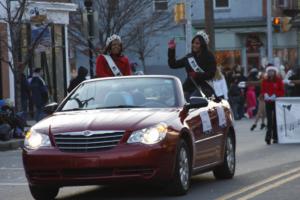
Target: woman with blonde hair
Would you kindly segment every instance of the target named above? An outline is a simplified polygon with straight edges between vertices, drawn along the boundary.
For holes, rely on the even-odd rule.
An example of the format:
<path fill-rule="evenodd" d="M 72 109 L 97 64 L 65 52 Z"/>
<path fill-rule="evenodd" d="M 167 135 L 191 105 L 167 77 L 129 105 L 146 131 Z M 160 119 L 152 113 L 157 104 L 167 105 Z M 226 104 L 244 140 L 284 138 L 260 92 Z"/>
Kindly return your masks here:
<path fill-rule="evenodd" d="M 214 77 L 212 81 L 214 90 L 217 97 L 218 98 L 220 98 L 228 100 L 228 89 L 226 81 L 224 76 L 221 71 L 221 67 L 219 66 L 218 66 Z"/>

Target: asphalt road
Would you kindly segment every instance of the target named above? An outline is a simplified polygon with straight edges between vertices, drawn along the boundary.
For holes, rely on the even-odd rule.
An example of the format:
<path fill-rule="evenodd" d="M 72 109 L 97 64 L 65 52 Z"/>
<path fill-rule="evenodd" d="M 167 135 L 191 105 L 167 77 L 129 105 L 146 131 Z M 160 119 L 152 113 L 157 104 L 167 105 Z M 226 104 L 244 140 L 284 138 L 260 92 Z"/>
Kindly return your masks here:
<path fill-rule="evenodd" d="M 224 200 L 238 199 L 243 200 L 249 199 L 260 200 L 272 199 L 273 200 L 298 200 L 300 188 L 300 144 L 276 144 L 268 146 L 264 141 L 264 131 L 256 130 L 252 132 L 249 130 L 252 123 L 253 122 L 249 120 L 244 119 L 236 122 L 237 138 L 237 168 L 235 177 L 232 180 L 220 181 L 215 180 L 211 172 L 193 177 L 192 182 L 192 187 L 187 195 L 179 197 L 170 197 L 163 191 L 158 188 L 145 185 L 126 185 L 108 186 L 66 187 L 61 189 L 58 195 L 57 199 L 62 200 L 70 200 L 129 199 L 182 199 L 209 200 L 211 199 Z M 32 200 L 27 184 L 22 165 L 21 150 L 0 152 L 0 200 Z"/>

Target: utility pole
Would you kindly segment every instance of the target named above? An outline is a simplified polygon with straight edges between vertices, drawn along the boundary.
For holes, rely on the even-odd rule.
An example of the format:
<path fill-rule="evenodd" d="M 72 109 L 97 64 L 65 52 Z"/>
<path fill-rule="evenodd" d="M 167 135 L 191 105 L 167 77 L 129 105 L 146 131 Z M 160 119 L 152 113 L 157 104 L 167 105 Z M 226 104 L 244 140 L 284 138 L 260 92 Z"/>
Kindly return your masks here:
<path fill-rule="evenodd" d="M 209 45 L 208 45 L 211 51 L 214 52 L 215 50 L 215 40 L 214 23 L 214 14 L 213 1 L 211 0 L 205 0 L 205 19 L 205 30 L 206 32 L 209 36 Z"/>
<path fill-rule="evenodd" d="M 186 12 L 185 10 L 186 16 L 185 30 L 186 32 L 186 53 L 189 53 L 191 50 L 192 31 L 191 13 L 191 0 L 185 0 L 185 6 Z"/>
<path fill-rule="evenodd" d="M 292 22 L 296 25 L 297 41 L 297 66 L 300 66 L 300 30 L 299 26 L 300 20 L 300 16 L 298 15 L 297 15 L 292 18 L 294 18 L 293 21 L 295 22 Z M 297 4 L 297 8 L 300 9 L 300 0 L 298 0 L 296 6 Z"/>
<path fill-rule="evenodd" d="M 267 0 L 267 41 L 268 51 L 267 49 L 268 55 L 267 53 L 268 57 L 268 63 L 273 62 L 273 55 L 272 32 L 272 22 L 271 24 L 272 20 L 272 0 Z"/>
<path fill-rule="evenodd" d="M 88 37 L 89 55 L 89 64 L 90 70 L 89 68 L 90 74 L 90 78 L 92 79 L 94 76 L 93 62 L 92 41 L 94 32 L 93 29 L 93 15 L 92 0 L 85 0 L 84 3 L 87 11 L 88 27 Z"/>

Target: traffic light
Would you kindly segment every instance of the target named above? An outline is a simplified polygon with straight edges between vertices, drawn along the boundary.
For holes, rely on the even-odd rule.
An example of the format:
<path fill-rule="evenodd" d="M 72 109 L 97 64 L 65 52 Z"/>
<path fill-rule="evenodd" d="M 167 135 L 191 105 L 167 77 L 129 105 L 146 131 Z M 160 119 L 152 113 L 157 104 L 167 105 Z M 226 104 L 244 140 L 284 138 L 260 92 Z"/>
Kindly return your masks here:
<path fill-rule="evenodd" d="M 175 7 L 174 8 L 174 19 L 176 23 L 179 23 L 184 21 L 185 19 L 185 4 L 183 3 L 176 3 Z"/>
<path fill-rule="evenodd" d="M 273 26 L 273 31 L 276 32 L 280 32 L 281 30 L 281 18 L 279 17 L 274 17 L 273 20 L 272 24 Z"/>
<path fill-rule="evenodd" d="M 292 26 L 291 21 L 292 18 L 290 17 L 282 17 L 281 20 L 281 31 L 284 32 L 288 32 L 290 30 L 291 26 Z"/>

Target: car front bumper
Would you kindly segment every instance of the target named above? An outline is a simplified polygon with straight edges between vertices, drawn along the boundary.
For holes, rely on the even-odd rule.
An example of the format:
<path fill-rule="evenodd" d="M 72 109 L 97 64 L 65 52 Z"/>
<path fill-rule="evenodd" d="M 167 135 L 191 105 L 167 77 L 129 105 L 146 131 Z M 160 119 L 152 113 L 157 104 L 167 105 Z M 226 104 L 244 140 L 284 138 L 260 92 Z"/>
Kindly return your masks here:
<path fill-rule="evenodd" d="M 53 185 L 60 186 L 106 184 L 127 181 L 158 181 L 169 180 L 172 176 L 174 168 L 176 153 L 176 141 L 154 145 L 130 144 L 121 144 L 110 150 L 96 152 L 82 153 L 69 153 L 60 151 L 57 147 L 43 148 L 33 151 L 23 149 L 23 161 L 24 167 L 29 184 L 34 185 Z"/>

